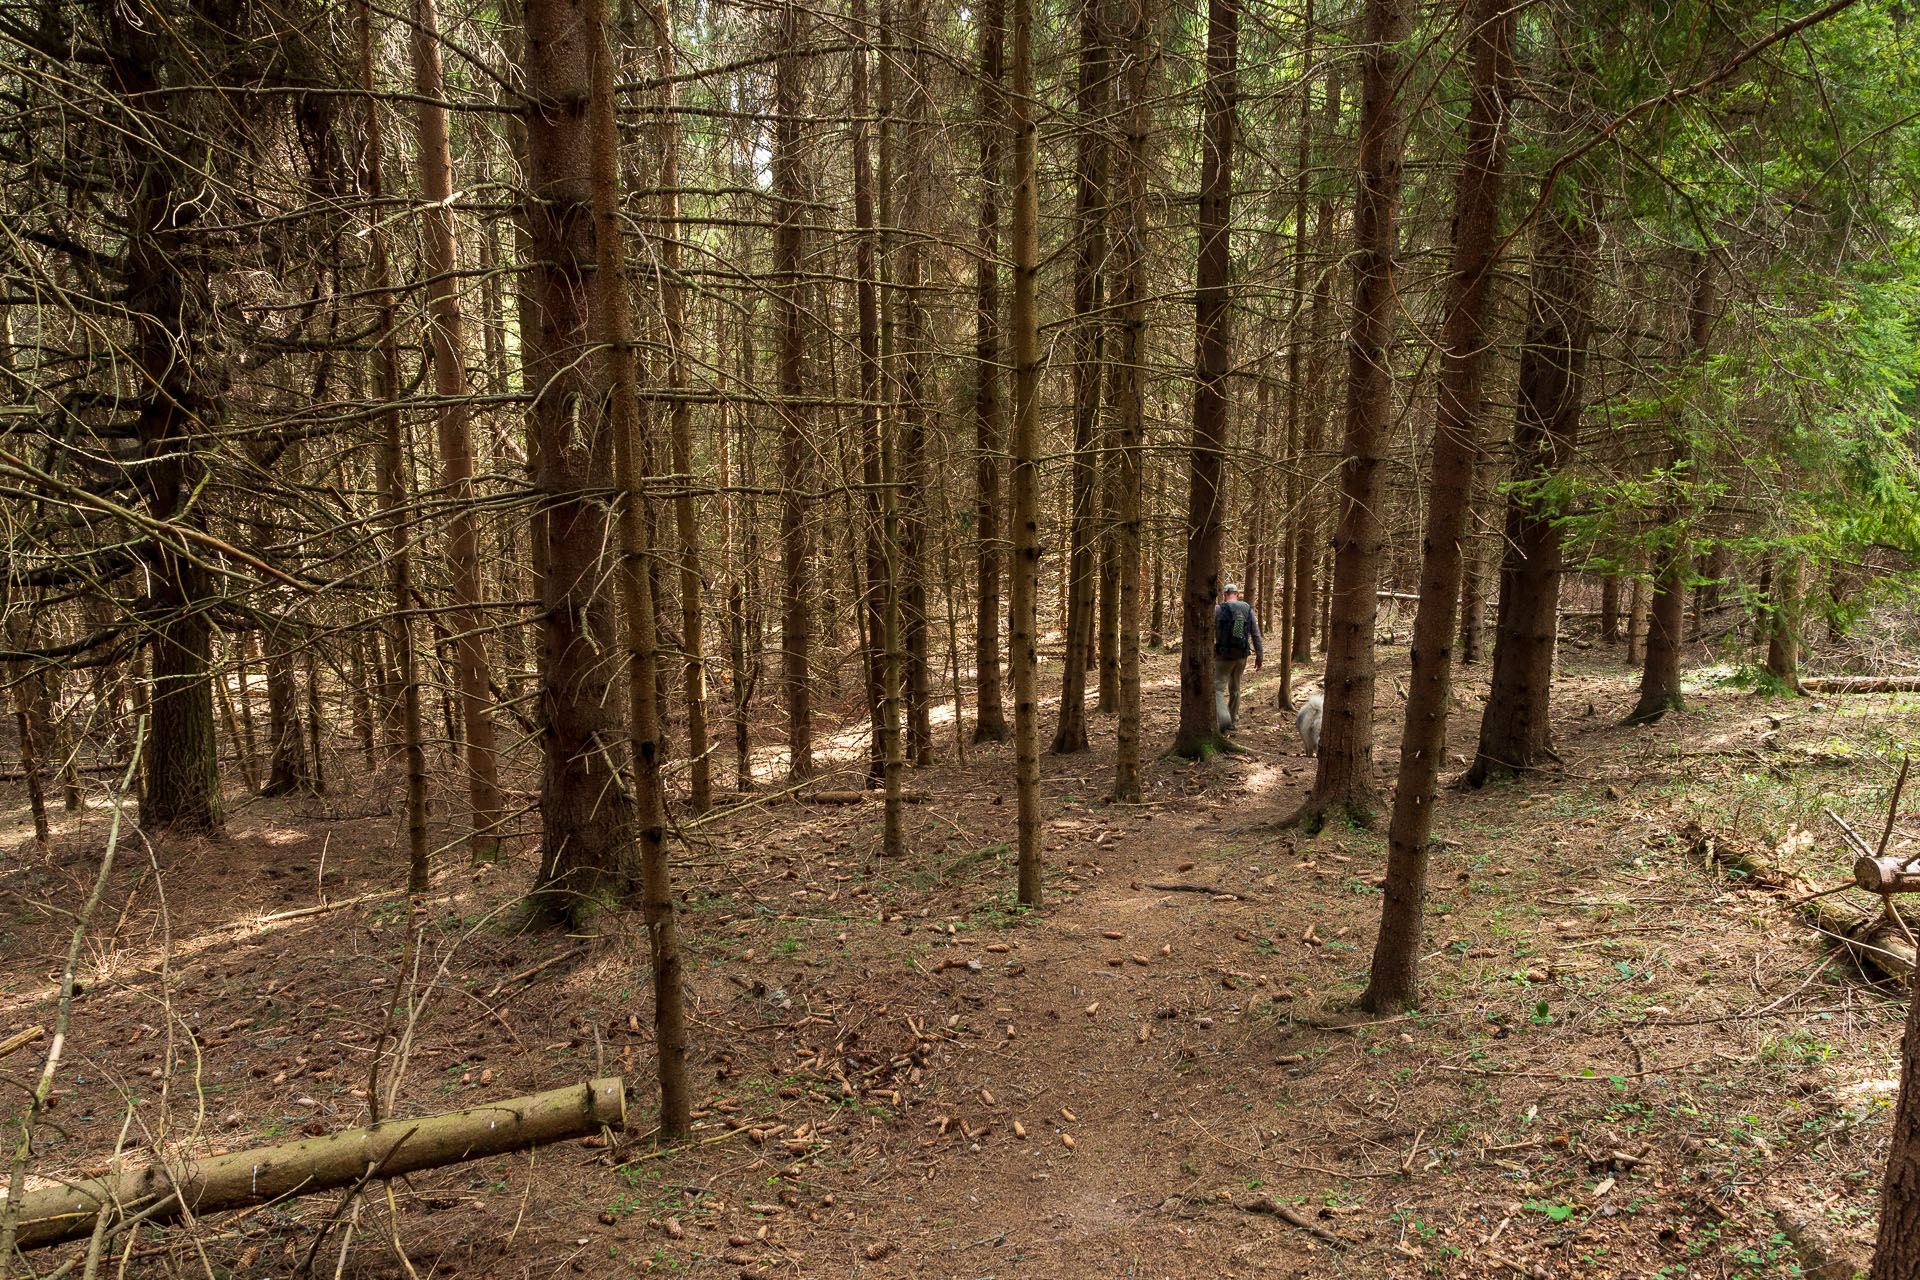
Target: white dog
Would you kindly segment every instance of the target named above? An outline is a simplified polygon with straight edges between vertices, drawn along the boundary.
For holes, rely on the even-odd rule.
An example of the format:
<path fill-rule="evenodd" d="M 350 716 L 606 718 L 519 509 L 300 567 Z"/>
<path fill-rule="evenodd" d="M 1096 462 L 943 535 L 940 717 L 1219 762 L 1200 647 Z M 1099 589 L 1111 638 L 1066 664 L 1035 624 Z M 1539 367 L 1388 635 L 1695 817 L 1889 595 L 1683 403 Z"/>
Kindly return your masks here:
<path fill-rule="evenodd" d="M 1317 757 L 1322 722 L 1323 704 L 1323 693 L 1316 692 L 1301 706 L 1296 717 L 1296 726 L 1308 756 Z"/>

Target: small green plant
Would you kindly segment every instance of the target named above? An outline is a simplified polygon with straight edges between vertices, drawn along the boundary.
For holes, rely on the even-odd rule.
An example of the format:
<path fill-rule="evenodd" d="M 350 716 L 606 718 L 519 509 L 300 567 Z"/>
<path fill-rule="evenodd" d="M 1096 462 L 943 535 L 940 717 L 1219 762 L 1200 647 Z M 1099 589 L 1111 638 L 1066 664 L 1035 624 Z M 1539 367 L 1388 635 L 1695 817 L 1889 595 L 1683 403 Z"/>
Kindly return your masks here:
<path fill-rule="evenodd" d="M 1556 1223 L 1567 1223 L 1576 1212 L 1575 1206 L 1538 1200 L 1530 1200 L 1523 1203 L 1526 1209 L 1543 1214 L 1550 1221 Z"/>

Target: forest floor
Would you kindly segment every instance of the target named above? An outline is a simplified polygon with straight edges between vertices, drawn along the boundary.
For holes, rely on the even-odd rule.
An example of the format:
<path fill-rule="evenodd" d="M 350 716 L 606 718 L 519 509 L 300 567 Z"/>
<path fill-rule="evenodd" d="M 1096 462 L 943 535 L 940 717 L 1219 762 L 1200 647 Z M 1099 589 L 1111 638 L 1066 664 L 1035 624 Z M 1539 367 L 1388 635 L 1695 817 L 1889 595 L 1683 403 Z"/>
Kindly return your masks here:
<path fill-rule="evenodd" d="M 1767 699 L 1733 685 L 1724 666 L 1689 673 L 1689 710 L 1651 728 L 1620 728 L 1636 686 L 1615 651 L 1566 645 L 1554 703 L 1563 769 L 1440 800 L 1420 1012 L 1340 1027 L 1365 980 L 1380 900 L 1381 836 L 1343 827 L 1309 839 L 1279 828 L 1312 777 L 1269 669 L 1254 684 L 1237 754 L 1193 765 L 1151 760 L 1146 804 L 1108 805 L 1113 720 L 1096 715 L 1093 753 L 1043 760 L 1047 909 L 1030 917 L 1012 907 L 1013 760 L 1010 744 L 955 752 L 947 719 L 938 764 L 915 773 L 909 857 L 878 857 L 878 806 L 758 805 L 693 826 L 682 863 L 699 1130 L 689 1147 L 653 1148 L 649 980 L 643 935 L 622 917 L 591 938 L 532 930 L 515 908 L 532 852 L 477 871 L 446 852 L 406 971 L 407 902 L 391 894 L 308 915 L 268 915 L 395 890 L 405 878 L 390 777 L 366 778 L 330 797 L 237 803 L 226 840 L 152 848 L 130 832 L 87 942 L 52 1122 L 37 1137 L 31 1186 L 103 1169 L 130 1113 L 129 1146 L 189 1156 L 363 1124 L 372 1046 L 397 999 L 418 1013 L 396 1111 L 415 1116 L 617 1073 L 630 1080 L 628 1133 L 418 1174 L 368 1198 L 313 1262 L 314 1275 L 941 1277 L 1459 1276 L 1780 1277 L 1802 1274 L 1803 1248 L 1861 1252 L 1875 1213 L 1905 1000 L 1783 909 L 1784 894 L 1725 875 L 1696 840 L 1702 830 L 1783 849 L 1824 885 L 1850 864 L 1824 805 L 1878 833 L 1899 751 L 1920 726 L 1920 698 Z M 0 1037 L 50 1019 L 73 911 L 92 882 L 107 826 L 103 802 L 66 820 L 50 855 L 32 847 L 19 783 L 0 796 Z M 131 1273 L 245 1277 L 294 1273 L 339 1192 L 135 1237 Z M 1381 648 L 1378 760 L 1383 789 L 1394 774 L 1406 665 L 1404 645 Z M 1177 696 L 1174 658 L 1146 656 L 1148 744 L 1169 741 Z M 1472 750 L 1485 671 L 1466 676 L 1449 752 Z M 0 1066 L 8 1082 L 30 1076 L 45 1042 Z M 78 1250 L 34 1255 L 42 1273 Z M 857 768 L 858 732 L 839 743 Z"/>

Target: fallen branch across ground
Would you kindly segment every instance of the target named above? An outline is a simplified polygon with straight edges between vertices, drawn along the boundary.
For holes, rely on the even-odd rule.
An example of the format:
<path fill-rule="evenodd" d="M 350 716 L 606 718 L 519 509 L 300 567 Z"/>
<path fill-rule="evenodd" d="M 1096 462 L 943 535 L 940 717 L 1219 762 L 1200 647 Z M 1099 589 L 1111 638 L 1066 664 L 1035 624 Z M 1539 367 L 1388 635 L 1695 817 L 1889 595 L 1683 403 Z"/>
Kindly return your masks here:
<path fill-rule="evenodd" d="M 618 1078 L 603 1079 L 436 1116 L 386 1122 L 330 1135 L 185 1162 L 172 1170 L 157 1164 L 112 1177 L 81 1180 L 27 1193 L 21 1200 L 17 1245 L 23 1249 L 45 1247 L 90 1235 L 102 1213 L 163 1221 L 180 1216 L 183 1208 L 195 1216 L 351 1185 L 374 1171 L 383 1178 L 529 1148 L 625 1125 L 624 1082 Z"/>
<path fill-rule="evenodd" d="M 1867 676 L 1837 677 L 1805 677 L 1800 682 L 1803 690 L 1809 692 L 1835 694 L 1860 693 L 1920 692 L 1920 676 Z"/>
<path fill-rule="evenodd" d="M 1151 890 L 1166 892 L 1187 892 L 1202 893 L 1218 897 L 1238 899 L 1244 896 L 1218 887 L 1180 883 L 1155 883 L 1147 882 L 1144 887 Z"/>
<path fill-rule="evenodd" d="M 1890 916 L 1895 909 L 1889 900 L 1884 910 L 1867 911 L 1840 897 L 1806 897 L 1794 910 L 1809 927 L 1834 939 L 1861 963 L 1868 964 L 1887 977 L 1903 983 L 1912 980 L 1919 957 L 1904 925 Z M 1690 822 L 1680 833 L 1692 853 L 1741 872 L 1760 885 L 1781 889 L 1797 896 L 1813 894 L 1813 886 L 1796 873 L 1780 865 L 1767 849 L 1740 846 Z"/>

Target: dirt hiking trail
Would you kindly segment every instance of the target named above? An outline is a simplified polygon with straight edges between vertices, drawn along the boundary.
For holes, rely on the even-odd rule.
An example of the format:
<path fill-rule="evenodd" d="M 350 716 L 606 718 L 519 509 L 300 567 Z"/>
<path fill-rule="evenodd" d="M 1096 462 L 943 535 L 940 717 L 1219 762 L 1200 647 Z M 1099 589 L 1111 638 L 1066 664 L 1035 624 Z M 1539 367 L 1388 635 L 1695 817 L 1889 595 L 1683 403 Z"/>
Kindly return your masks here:
<path fill-rule="evenodd" d="M 617 1072 L 630 1080 L 629 1132 L 416 1175 L 367 1196 L 322 1243 L 314 1273 L 365 1276 L 1193 1277 L 1212 1276 L 1786 1277 L 1849 1263 L 1870 1235 L 1903 1009 L 1900 994 L 1781 908 L 1785 893 L 1733 877 L 1681 833 L 1705 829 L 1790 850 L 1822 884 L 1846 866 L 1836 834 L 1796 830 L 1825 804 L 1871 826 L 1885 813 L 1885 741 L 1912 730 L 1920 702 L 1897 695 L 1771 702 L 1695 672 L 1689 711 L 1652 728 L 1619 728 L 1635 687 L 1611 654 L 1571 651 L 1556 686 L 1557 771 L 1440 800 L 1420 1011 L 1384 1020 L 1347 1011 L 1364 982 L 1379 908 L 1380 834 L 1341 827 L 1309 839 L 1279 827 L 1312 777 L 1269 670 L 1252 683 L 1237 756 L 1148 763 L 1146 804 L 1108 805 L 1113 721 L 1095 715 L 1093 753 L 1044 759 L 1048 908 L 1031 918 L 1012 907 L 1012 746 L 984 746 L 914 774 L 911 855 L 877 857 L 878 807 L 764 802 L 692 826 L 675 874 L 686 914 L 698 1127 L 690 1146 L 655 1149 L 645 939 L 625 917 L 590 938 L 531 932 L 513 906 L 531 855 L 473 870 L 448 852 L 424 911 L 409 920 L 387 775 L 319 800 L 251 801 L 221 843 L 124 850 L 87 952 L 53 1128 L 39 1137 L 29 1187 L 106 1168 L 127 1117 L 129 1162 L 239 1148 L 364 1124 L 375 1044 L 391 1089 L 394 1030 L 412 1023 L 395 1106 L 419 1115 Z M 70 814 L 51 857 L 33 851 L 9 791 L 0 1035 L 50 1019 L 69 911 L 91 882 L 107 813 Z M 290 1275 L 341 1201 L 335 1192 L 132 1238 L 127 1274 Z M 1405 653 L 1382 650 L 1377 760 L 1384 791 L 1393 774 Z M 1165 745 L 1176 718 L 1173 658 L 1147 658 L 1147 744 Z M 1471 751 L 1485 680 L 1469 673 L 1452 719 L 1450 755 Z M 846 770 L 859 767 L 856 731 L 840 743 Z M 43 1273 L 79 1248 L 37 1254 Z M 24 1079 L 39 1051 L 4 1065 Z"/>

